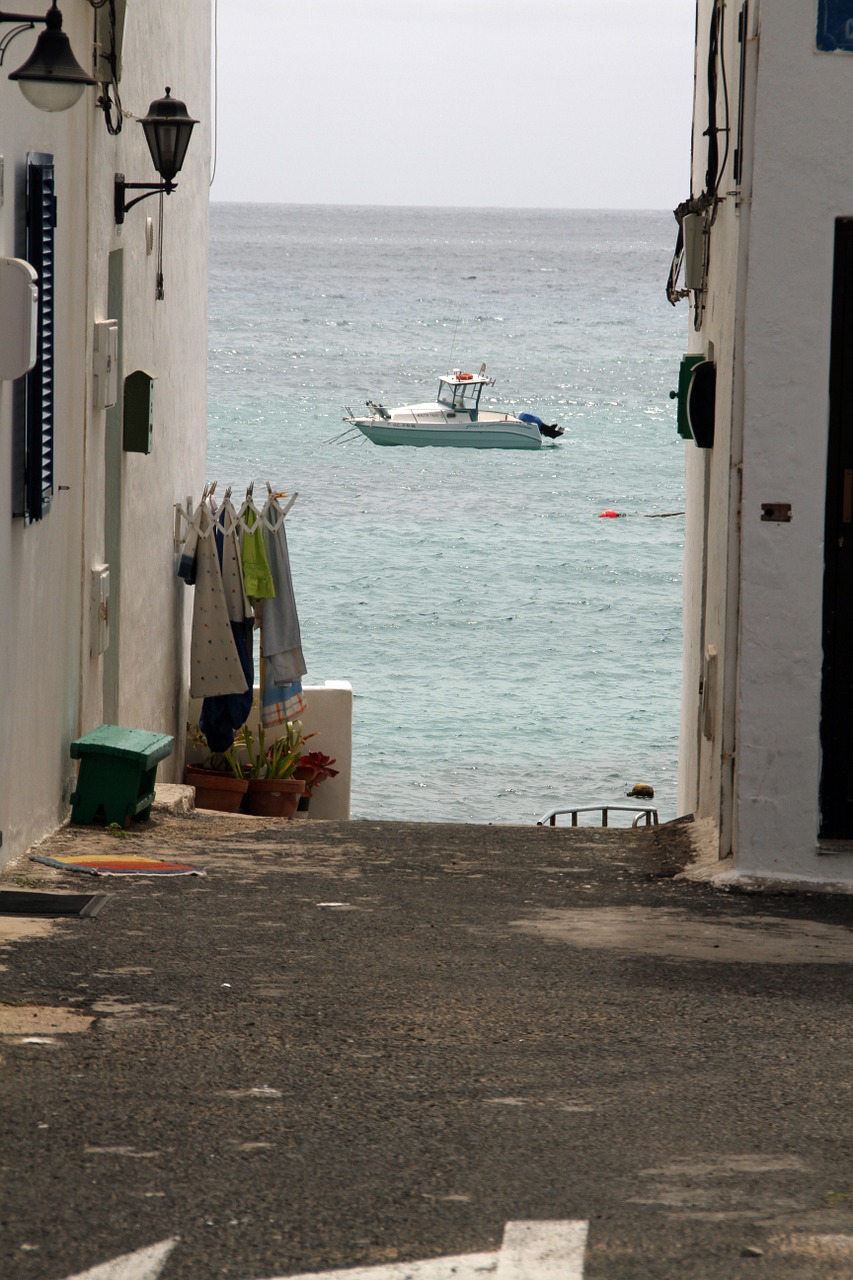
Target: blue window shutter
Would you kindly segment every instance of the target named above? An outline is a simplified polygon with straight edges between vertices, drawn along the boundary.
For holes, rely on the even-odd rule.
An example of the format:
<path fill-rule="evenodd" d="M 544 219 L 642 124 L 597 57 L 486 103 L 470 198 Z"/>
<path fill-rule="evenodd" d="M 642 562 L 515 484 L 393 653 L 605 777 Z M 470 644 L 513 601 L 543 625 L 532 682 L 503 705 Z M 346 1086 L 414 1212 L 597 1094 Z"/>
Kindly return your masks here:
<path fill-rule="evenodd" d="M 53 155 L 30 153 L 27 158 L 26 227 L 27 259 L 37 272 L 39 279 L 37 358 L 35 366 L 26 377 L 24 510 L 21 514 L 29 521 L 41 520 L 49 511 L 54 491 L 54 311 L 56 198 Z"/>

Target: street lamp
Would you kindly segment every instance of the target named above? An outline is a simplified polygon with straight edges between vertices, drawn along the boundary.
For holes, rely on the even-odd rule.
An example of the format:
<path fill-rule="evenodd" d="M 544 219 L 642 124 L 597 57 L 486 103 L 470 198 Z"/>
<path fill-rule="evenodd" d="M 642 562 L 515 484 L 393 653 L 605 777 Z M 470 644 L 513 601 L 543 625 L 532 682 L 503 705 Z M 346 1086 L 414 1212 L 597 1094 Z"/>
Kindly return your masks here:
<path fill-rule="evenodd" d="M 115 223 L 122 224 L 127 211 L 142 200 L 157 192 L 171 193 L 177 187 L 173 179 L 182 167 L 192 131 L 197 121 L 189 116 L 184 102 L 171 98 L 171 88 L 166 86 L 165 97 L 151 102 L 147 116 L 140 119 L 154 167 L 163 180 L 161 184 L 126 182 L 124 174 L 116 174 L 114 195 Z M 125 202 L 126 190 L 142 190 L 144 194 Z"/>
<path fill-rule="evenodd" d="M 56 1 L 52 0 L 52 4 L 45 17 L 0 11 L 0 23 L 14 23 L 19 24 L 0 40 L 0 66 L 10 43 L 23 32 L 34 28 L 36 23 L 45 23 L 45 30 L 39 35 L 32 53 L 25 63 L 9 76 L 10 80 L 17 81 L 22 92 L 31 104 L 42 110 L 52 112 L 66 110 L 79 100 L 85 87 L 97 83 L 83 69 L 75 59 L 68 38 L 62 30 L 62 16 Z"/>

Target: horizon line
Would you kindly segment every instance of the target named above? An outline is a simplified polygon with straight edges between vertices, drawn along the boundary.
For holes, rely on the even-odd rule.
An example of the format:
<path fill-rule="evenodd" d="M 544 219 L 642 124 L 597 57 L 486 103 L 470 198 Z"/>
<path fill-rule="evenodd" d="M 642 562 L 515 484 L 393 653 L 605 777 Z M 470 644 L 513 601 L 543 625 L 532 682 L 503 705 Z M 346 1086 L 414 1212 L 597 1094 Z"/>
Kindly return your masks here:
<path fill-rule="evenodd" d="M 425 210 L 464 212 L 489 211 L 505 212 L 604 213 L 673 213 L 669 206 L 628 206 L 606 205 L 572 206 L 542 205 L 461 205 L 318 201 L 223 199 L 210 198 L 209 205 L 225 205 L 271 207 Z"/>

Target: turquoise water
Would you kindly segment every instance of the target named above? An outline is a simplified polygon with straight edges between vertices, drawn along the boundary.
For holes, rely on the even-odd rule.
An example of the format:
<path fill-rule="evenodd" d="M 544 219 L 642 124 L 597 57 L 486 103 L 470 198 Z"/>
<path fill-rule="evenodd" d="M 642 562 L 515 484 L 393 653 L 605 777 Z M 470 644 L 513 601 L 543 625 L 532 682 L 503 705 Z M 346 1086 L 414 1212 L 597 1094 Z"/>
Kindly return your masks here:
<path fill-rule="evenodd" d="M 240 489 L 250 479 L 300 493 L 287 527 L 310 684 L 349 679 L 355 692 L 353 816 L 378 819 L 529 823 L 559 803 L 619 803 L 635 781 L 653 784 L 662 818 L 674 816 L 680 676 L 680 583 L 683 517 L 649 518 L 683 510 L 683 448 L 669 397 L 686 337 L 686 314 L 667 305 L 663 290 L 675 233 L 671 214 L 641 213 L 213 205 L 211 218 L 209 476 Z M 380 448 L 360 438 L 335 442 L 347 404 L 358 410 L 369 397 L 391 405 L 433 398 L 439 374 L 454 366 L 476 370 L 484 360 L 496 382 L 489 401 L 502 408 L 531 411 L 568 429 L 561 441 L 537 452 Z M 620 520 L 598 518 L 608 507 L 625 514 Z"/>

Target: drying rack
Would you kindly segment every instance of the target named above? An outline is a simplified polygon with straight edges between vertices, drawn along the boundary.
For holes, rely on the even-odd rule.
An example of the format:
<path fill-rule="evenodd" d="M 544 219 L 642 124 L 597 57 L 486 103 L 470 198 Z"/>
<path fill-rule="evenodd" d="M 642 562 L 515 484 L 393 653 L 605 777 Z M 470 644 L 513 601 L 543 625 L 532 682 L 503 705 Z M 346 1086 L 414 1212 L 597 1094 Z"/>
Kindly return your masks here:
<path fill-rule="evenodd" d="M 220 523 L 217 512 L 210 512 L 213 517 L 202 529 L 196 521 L 196 511 L 213 497 L 218 483 L 215 479 L 205 485 L 200 503 L 195 504 L 192 497 L 187 497 L 184 503 L 174 503 L 174 548 L 176 552 L 181 550 L 190 531 L 194 528 L 199 537 L 205 538 L 216 532 L 227 536 L 234 532 L 252 532 L 263 526 L 273 533 L 279 529 L 299 496 L 298 491 L 290 495 L 286 504 L 270 517 L 257 509 L 253 499 L 254 480 L 248 485 L 245 498 L 233 518 L 228 516 Z M 267 480 L 266 487 L 269 498 L 281 499 L 288 497 L 286 491 L 274 491 Z M 223 505 L 231 499 L 232 485 L 226 488 L 222 501 Z M 248 521 L 247 516 L 250 511 L 253 518 Z"/>

